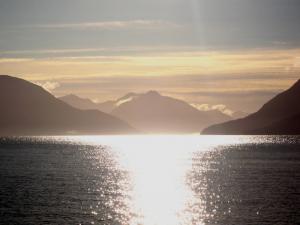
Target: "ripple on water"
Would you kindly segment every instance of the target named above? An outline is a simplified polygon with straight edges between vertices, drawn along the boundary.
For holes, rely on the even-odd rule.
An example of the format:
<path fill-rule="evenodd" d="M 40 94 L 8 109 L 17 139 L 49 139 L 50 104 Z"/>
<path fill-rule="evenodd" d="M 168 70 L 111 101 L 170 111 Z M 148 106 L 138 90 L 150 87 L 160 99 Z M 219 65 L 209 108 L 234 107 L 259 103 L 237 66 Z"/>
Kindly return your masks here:
<path fill-rule="evenodd" d="M 129 224 L 158 225 L 225 224 L 299 224 L 300 218 L 298 211 L 300 207 L 300 142 L 297 136 L 250 136 L 246 137 L 236 136 L 206 136 L 104 136 L 100 137 L 44 137 L 0 138 L 0 216 L 2 224 L 95 224 L 124 225 Z"/>

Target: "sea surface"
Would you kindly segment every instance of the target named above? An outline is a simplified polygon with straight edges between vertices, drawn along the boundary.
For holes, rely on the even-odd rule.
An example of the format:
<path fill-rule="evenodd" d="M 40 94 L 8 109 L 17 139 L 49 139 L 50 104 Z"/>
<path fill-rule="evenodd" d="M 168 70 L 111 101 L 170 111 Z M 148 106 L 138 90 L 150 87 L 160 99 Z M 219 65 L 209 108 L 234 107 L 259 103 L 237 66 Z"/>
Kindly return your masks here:
<path fill-rule="evenodd" d="M 227 136 L 169 135 L 145 136 L 103 136 L 0 138 L 0 224 L 9 225 L 41 225 L 45 224 L 58 225 L 101 224 L 112 225 L 251 225 L 300 224 L 300 136 Z"/>

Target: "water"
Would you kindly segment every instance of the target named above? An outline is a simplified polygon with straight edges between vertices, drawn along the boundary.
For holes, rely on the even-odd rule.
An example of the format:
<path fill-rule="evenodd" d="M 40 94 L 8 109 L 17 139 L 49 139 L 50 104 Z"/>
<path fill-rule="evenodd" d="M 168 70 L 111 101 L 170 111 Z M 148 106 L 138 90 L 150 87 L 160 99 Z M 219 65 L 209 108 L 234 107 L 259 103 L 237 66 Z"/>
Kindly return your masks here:
<path fill-rule="evenodd" d="M 300 224 L 300 137 L 258 136 L 186 136 L 97 136 L 75 137 L 44 137 L 0 138 L 0 224 L 60 224 L 153 225 L 185 225 L 216 224 L 224 225 Z"/>

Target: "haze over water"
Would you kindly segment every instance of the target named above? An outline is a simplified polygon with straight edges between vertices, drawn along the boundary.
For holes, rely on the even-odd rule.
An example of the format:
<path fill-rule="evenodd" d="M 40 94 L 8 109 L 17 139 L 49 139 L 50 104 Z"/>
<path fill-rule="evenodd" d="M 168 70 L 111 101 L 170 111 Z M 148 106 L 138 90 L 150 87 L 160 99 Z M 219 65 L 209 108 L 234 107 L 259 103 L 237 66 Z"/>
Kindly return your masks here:
<path fill-rule="evenodd" d="M 219 136 L 177 135 L 133 136 L 100 136 L 0 138 L 0 216 L 3 224 L 110 224 L 151 225 L 248 224 L 296 224 L 300 222 L 299 210 L 300 206 L 300 144 L 298 136 Z"/>

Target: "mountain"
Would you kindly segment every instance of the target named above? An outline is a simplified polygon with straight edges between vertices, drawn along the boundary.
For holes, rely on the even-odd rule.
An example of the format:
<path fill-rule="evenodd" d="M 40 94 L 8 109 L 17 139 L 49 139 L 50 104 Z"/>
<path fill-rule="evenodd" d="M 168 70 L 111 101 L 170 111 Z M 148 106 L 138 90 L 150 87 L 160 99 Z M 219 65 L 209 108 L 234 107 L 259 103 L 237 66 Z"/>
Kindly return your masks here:
<path fill-rule="evenodd" d="M 73 94 L 70 94 L 65 96 L 59 97 L 59 99 L 72 106 L 76 108 L 84 110 L 93 109 L 99 110 L 103 112 L 110 113 L 114 107 L 115 101 L 109 101 L 101 103 L 96 103 L 89 99 L 85 98 L 81 98 Z"/>
<path fill-rule="evenodd" d="M 54 135 L 77 134 L 109 134 L 135 132 L 135 130 L 126 123 L 115 117 L 96 110 L 80 110 L 72 107 L 60 100 L 56 98 L 41 87 L 24 80 L 4 75 L 0 75 L 0 103 L 1 107 L 0 116 L 0 135 Z"/>
<path fill-rule="evenodd" d="M 112 110 L 111 114 L 120 118 L 129 123 L 138 129 L 145 132 L 176 133 L 187 133 L 198 132 L 205 127 L 211 124 L 219 122 L 223 122 L 230 119 L 230 117 L 216 110 L 206 112 L 200 111 L 184 101 L 161 95 L 155 91 L 150 91 L 144 94 L 137 94 L 131 93 L 115 102 L 116 107 Z"/>
<path fill-rule="evenodd" d="M 105 101 L 105 102 L 100 103 L 96 103 L 91 100 L 86 98 L 82 98 L 73 94 L 66 95 L 61 97 L 59 97 L 59 99 L 72 106 L 76 108 L 85 110 L 90 109 L 95 109 L 106 113 L 110 113 L 114 110 L 113 109 L 117 107 L 121 104 L 129 100 L 133 97 L 137 96 L 138 94 L 133 93 L 129 93 L 124 96 L 116 100 Z"/>
<path fill-rule="evenodd" d="M 253 133 L 258 134 L 264 134 L 269 135 L 267 134 L 280 135 L 287 135 L 285 134 L 294 135 L 299 135 L 300 133 L 300 114 L 298 114 L 281 120 L 274 123 L 266 127 L 261 128 L 253 131 Z"/>
<path fill-rule="evenodd" d="M 155 91 L 150 91 L 144 94 L 130 93 L 114 101 L 109 101 L 102 103 L 95 103 L 88 99 L 84 99 L 74 95 L 69 95 L 59 98 L 63 101 L 74 107 L 82 109 L 95 109 L 112 114 L 131 124 L 140 130 L 146 132 L 184 133 L 199 132 L 199 130 L 211 124 L 219 122 L 223 122 L 231 119 L 230 117 L 216 110 L 206 112 L 200 111 L 183 101 L 161 95 Z"/>
<path fill-rule="evenodd" d="M 71 94 L 64 96 L 58 98 L 61 100 L 76 108 L 85 110 L 90 109 L 95 109 L 97 108 L 97 104 L 92 101 L 91 100 L 86 98 L 84 99 L 72 94 Z"/>
<path fill-rule="evenodd" d="M 260 110 L 255 113 L 248 116 L 242 119 L 235 120 L 224 123 L 211 126 L 203 130 L 202 134 L 296 134 L 294 133 L 300 134 L 299 124 L 300 106 L 299 102 L 300 96 L 300 79 L 289 89 L 283 92 L 272 99 L 263 106 Z"/>

